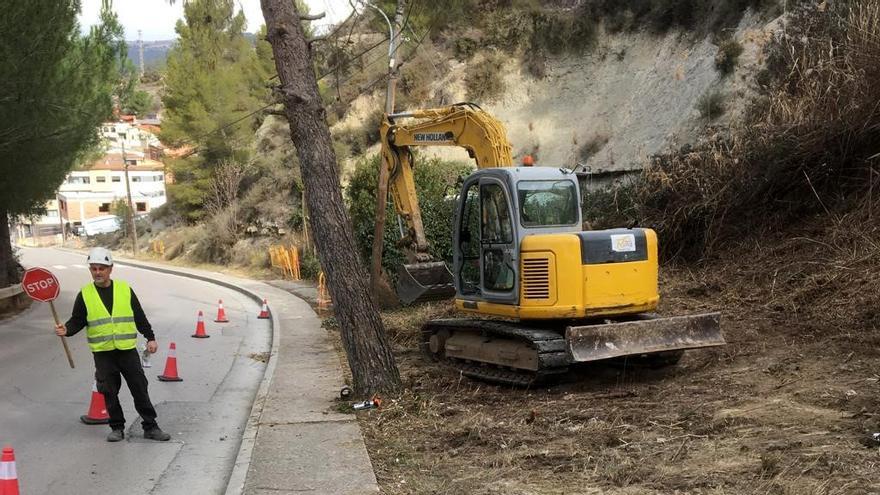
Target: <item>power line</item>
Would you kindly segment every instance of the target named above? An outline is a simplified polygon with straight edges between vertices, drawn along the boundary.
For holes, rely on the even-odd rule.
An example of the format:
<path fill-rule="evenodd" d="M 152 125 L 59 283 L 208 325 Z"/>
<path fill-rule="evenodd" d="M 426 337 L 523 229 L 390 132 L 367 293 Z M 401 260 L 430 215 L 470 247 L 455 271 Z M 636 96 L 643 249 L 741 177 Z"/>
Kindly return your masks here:
<path fill-rule="evenodd" d="M 192 140 L 197 142 L 206 137 L 218 132 L 220 132 L 230 127 L 239 123 L 248 118 L 273 106 L 277 103 L 275 101 L 253 111 L 235 120 L 213 130 L 202 134 L 192 139 Z M 179 158 L 188 158 L 202 149 L 202 146 L 197 145 L 194 149 Z"/>

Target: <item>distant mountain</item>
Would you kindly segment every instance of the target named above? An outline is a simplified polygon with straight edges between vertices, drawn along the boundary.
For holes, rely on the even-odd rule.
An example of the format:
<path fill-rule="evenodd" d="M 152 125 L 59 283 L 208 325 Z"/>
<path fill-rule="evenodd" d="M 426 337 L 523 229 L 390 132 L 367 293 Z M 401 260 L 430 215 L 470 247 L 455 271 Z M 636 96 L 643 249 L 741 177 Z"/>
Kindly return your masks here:
<path fill-rule="evenodd" d="M 164 67 L 168 52 L 175 44 L 177 40 L 162 40 L 158 41 L 144 41 L 144 63 L 146 68 L 157 67 Z M 134 63 L 136 67 L 139 65 L 139 58 L 138 45 L 137 41 L 127 41 L 128 51 L 128 58 Z M 244 33 L 244 37 L 254 44 L 256 40 L 256 35 L 252 33 Z"/>
<path fill-rule="evenodd" d="M 177 40 L 163 40 L 159 41 L 144 41 L 144 63 L 146 68 L 157 67 L 164 67 L 168 52 Z M 128 51 L 128 58 L 134 63 L 136 67 L 139 65 L 139 53 L 137 41 L 127 41 Z"/>

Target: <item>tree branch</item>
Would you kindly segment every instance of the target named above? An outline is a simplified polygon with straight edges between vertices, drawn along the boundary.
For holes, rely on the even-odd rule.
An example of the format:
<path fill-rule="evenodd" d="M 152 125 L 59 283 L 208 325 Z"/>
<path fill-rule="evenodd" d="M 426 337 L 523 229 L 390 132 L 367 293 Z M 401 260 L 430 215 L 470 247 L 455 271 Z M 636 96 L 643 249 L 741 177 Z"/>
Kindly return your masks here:
<path fill-rule="evenodd" d="M 299 17 L 300 20 L 308 21 L 312 21 L 321 19 L 325 17 L 325 14 L 326 13 L 322 12 L 318 14 L 300 14 Z"/>

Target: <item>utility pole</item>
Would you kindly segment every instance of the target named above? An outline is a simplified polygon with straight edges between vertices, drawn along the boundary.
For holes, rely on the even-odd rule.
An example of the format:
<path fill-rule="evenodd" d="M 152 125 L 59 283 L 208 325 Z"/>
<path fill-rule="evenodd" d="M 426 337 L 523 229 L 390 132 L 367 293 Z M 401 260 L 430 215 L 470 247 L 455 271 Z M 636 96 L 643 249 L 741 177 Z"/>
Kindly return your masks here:
<path fill-rule="evenodd" d="M 124 168 L 124 172 L 126 187 L 128 207 L 129 207 L 129 223 L 133 249 L 133 256 L 138 257 L 138 248 L 137 235 L 135 221 L 135 212 L 132 200 L 129 176 L 129 165 L 126 159 L 125 146 L 125 137 L 123 134 L 122 142 L 122 157 Z"/>
<path fill-rule="evenodd" d="M 55 199 L 56 204 L 56 208 L 58 213 L 62 237 L 62 248 L 67 237 L 65 229 L 64 220 L 61 210 L 61 201 L 58 197 L 57 192 Z"/>
<path fill-rule="evenodd" d="M 140 78 L 142 79 L 145 73 L 144 60 L 144 46 L 142 36 L 142 31 L 138 29 L 138 40 L 139 56 L 139 60 Z"/>
<path fill-rule="evenodd" d="M 382 275 L 382 262 L 384 231 L 386 219 L 386 212 L 389 176 L 390 171 L 384 166 L 384 160 L 380 160 L 375 215 L 375 222 L 371 266 L 371 285 L 375 296 L 381 294 Z M 401 26 L 404 14 L 405 0 L 398 0 L 393 26 L 389 23 L 390 34 L 388 80 L 386 92 L 385 113 L 389 115 L 394 113 L 395 95 L 397 80 L 397 66 L 395 57 L 402 40 Z M 387 22 L 387 16 L 378 8 L 368 4 L 380 12 Z"/>

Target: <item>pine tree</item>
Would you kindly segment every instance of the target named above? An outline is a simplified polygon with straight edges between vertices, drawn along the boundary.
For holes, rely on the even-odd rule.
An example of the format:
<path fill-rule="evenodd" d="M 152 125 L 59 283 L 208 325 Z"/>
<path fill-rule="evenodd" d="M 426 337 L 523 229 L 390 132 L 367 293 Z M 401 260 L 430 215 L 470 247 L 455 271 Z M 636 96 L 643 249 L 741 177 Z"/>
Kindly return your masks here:
<path fill-rule="evenodd" d="M 82 36 L 76 19 L 80 8 L 79 0 L 30 0 L 18 2 L 6 2 L 0 21 L 0 61 L 3 75 L 0 79 L 0 189 L 0 288 L 19 281 L 12 250 L 7 220 L 10 215 L 36 213 L 52 197 L 67 173 L 86 152 L 98 143 L 98 126 L 112 115 L 112 95 L 119 81 L 119 71 L 125 52 L 123 32 L 107 0 L 103 1 L 100 25 L 92 27 L 88 35 Z"/>
<path fill-rule="evenodd" d="M 176 181 L 168 190 L 173 203 L 192 220 L 204 215 L 203 206 L 214 168 L 224 161 L 246 162 L 260 114 L 254 111 L 266 105 L 269 94 L 267 64 L 261 60 L 253 43 L 243 35 L 246 25 L 243 13 L 236 14 L 233 0 L 192 0 L 184 3 L 184 18 L 177 23 L 178 44 L 168 54 L 163 101 L 165 109 L 161 139 L 172 144 L 193 146 L 197 151 L 187 158 L 170 162 Z"/>

